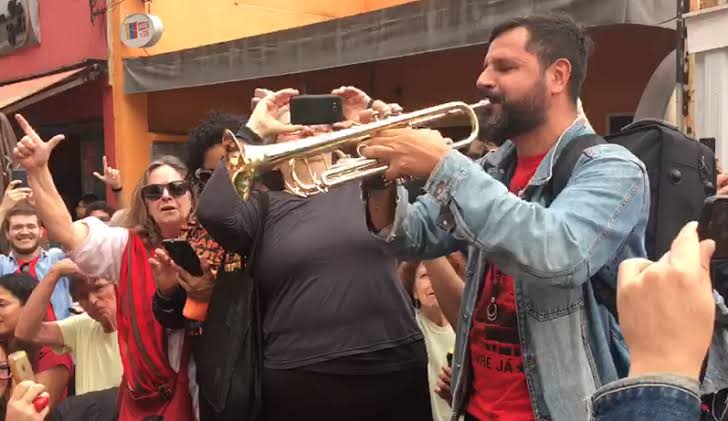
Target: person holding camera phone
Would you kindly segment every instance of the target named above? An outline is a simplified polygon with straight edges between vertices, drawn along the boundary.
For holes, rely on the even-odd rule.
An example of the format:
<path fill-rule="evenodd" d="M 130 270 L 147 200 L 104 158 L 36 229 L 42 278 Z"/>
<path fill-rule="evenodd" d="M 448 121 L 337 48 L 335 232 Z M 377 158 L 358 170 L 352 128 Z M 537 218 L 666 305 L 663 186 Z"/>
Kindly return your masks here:
<path fill-rule="evenodd" d="M 280 167 L 285 189 L 279 192 L 254 192 L 248 201 L 242 202 L 231 184 L 226 168 L 222 165 L 214 172 L 200 198 L 197 214 L 199 221 L 222 247 L 242 255 L 249 255 L 258 221 L 263 220 L 263 235 L 254 272 L 260 286 L 263 324 L 263 420 L 270 421 L 297 419 L 336 420 L 367 419 L 431 420 L 426 364 L 427 358 L 422 336 L 397 276 L 395 260 L 378 248 L 363 222 L 363 214 L 357 181 L 344 185 L 325 194 L 306 195 L 297 189 L 290 172 L 294 168 L 305 183 L 318 176 L 334 159 L 331 153 L 309 158 L 310 170 L 300 160 L 294 164 L 284 163 Z M 328 96 L 296 98 L 298 91 L 290 89 L 270 93 L 258 102 L 242 134 L 246 144 L 258 144 L 276 134 L 272 128 L 287 127 L 297 131 L 275 135 L 275 142 L 282 143 L 330 132 L 343 120 L 354 120 L 374 102 L 363 92 L 351 86 L 333 91 L 343 99 Z M 259 202 L 262 194 L 268 194 L 268 213 L 262 214 Z M 291 117 L 280 112 L 291 103 Z"/>
<path fill-rule="evenodd" d="M 649 183 L 645 166 L 636 156 L 617 144 L 599 144 L 583 151 L 565 187 L 556 197 L 550 188 L 559 158 L 568 145 L 593 132 L 578 114 L 577 102 L 586 72 L 591 41 L 583 28 L 565 15 L 538 15 L 503 21 L 492 32 L 477 85 L 489 103 L 480 112 L 480 130 L 483 137 L 502 145 L 476 163 L 452 148 L 438 131 L 406 128 L 381 131 L 368 141 L 361 154 L 389 165 L 383 178 L 363 182 L 363 193 L 368 211 L 366 222 L 388 252 L 404 260 L 437 257 L 467 247 L 470 255 L 464 293 L 437 297 L 441 305 L 461 300 L 452 370 L 453 420 L 463 414 L 467 420 L 487 419 L 530 420 L 538 419 L 581 420 L 587 415 L 583 401 L 602 384 L 625 375 L 629 362 L 610 303 L 595 290 L 615 292 L 617 265 L 626 258 L 646 255 L 644 236 L 649 214 Z M 426 194 L 418 197 L 415 204 L 408 204 L 406 191 L 390 182 L 405 177 L 426 179 Z"/>
<path fill-rule="evenodd" d="M 68 255 L 87 276 L 118 280 L 117 331 L 123 370 L 122 384 L 119 389 L 119 420 L 137 420 L 153 415 L 181 421 L 191 421 L 197 418 L 196 406 L 197 388 L 193 373 L 194 363 L 189 356 L 189 348 L 184 331 L 166 331 L 154 318 L 151 299 L 161 279 L 177 281 L 184 278 L 186 285 L 211 284 L 212 275 L 209 271 L 196 278 L 174 264 L 161 265 L 158 259 L 166 255 L 162 248 L 162 239 L 178 238 L 189 221 L 194 204 L 194 196 L 185 178 L 188 170 L 179 159 L 169 156 L 159 158 L 148 166 L 132 197 L 132 202 L 122 227 L 111 227 L 92 217 L 74 222 L 54 184 L 48 165 L 51 150 L 64 138 L 59 134 L 45 143 L 22 116 L 16 114 L 16 119 L 25 133 L 14 149 L 15 159 L 27 170 L 29 183 L 34 193 L 38 213 L 46 223 L 49 233 L 68 251 Z M 197 292 L 201 298 L 208 289 L 201 288 Z"/>
<path fill-rule="evenodd" d="M 8 357 L 7 345 L 0 343 L 0 421 L 43 421 L 49 413 L 51 408 L 48 404 L 50 397 L 44 385 L 30 380 L 25 380 L 14 384 Z"/>
<path fill-rule="evenodd" d="M 4 223 L 6 215 L 10 209 L 14 208 L 18 204 L 31 198 L 32 196 L 32 190 L 28 187 L 21 187 L 23 180 L 12 180 L 6 189 L 2 201 L 0 204 L 0 224 Z"/>

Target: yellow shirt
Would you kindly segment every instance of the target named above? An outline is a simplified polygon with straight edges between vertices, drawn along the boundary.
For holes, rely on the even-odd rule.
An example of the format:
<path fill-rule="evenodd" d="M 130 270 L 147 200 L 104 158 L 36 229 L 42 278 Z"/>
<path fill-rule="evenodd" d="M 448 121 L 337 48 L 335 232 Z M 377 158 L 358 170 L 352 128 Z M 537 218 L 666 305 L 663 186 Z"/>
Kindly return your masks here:
<path fill-rule="evenodd" d="M 75 382 L 76 394 L 81 394 L 116 387 L 120 385 L 123 370 L 119 350 L 117 332 L 105 333 L 101 324 L 92 319 L 86 314 L 73 316 L 57 322 L 62 334 L 64 342 L 64 347 L 53 349 L 59 354 L 69 352 L 73 355 L 76 366 L 75 375 Z"/>
<path fill-rule="evenodd" d="M 434 391 L 439 375 L 443 366 L 447 364 L 447 353 L 451 351 L 454 347 L 456 334 L 453 329 L 449 324 L 445 326 L 439 326 L 430 320 L 418 310 L 416 313 L 416 319 L 424 337 L 428 358 L 428 375 L 433 421 L 449 421 L 452 411 L 448 403 L 437 395 Z"/>

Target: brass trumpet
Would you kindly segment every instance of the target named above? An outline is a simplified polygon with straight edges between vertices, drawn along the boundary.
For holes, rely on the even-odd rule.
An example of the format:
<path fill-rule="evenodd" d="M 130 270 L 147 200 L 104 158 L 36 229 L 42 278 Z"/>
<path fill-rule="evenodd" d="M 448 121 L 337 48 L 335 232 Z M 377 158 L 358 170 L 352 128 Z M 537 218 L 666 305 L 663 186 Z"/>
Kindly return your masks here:
<path fill-rule="evenodd" d="M 252 192 L 254 176 L 258 173 L 269 170 L 286 161 L 293 163 L 296 159 L 302 159 L 324 153 L 332 152 L 343 146 L 360 145 L 378 132 L 388 129 L 405 127 L 422 128 L 433 122 L 452 115 L 463 115 L 467 118 L 471 128 L 469 136 L 464 139 L 451 144 L 452 148 L 458 149 L 468 146 L 478 136 L 479 124 L 475 110 L 488 104 L 487 100 L 471 105 L 462 102 L 451 102 L 400 115 L 334 132 L 279 144 L 263 145 L 246 145 L 239 142 L 230 130 L 225 130 L 222 141 L 225 151 L 225 164 L 232 183 L 237 193 L 246 202 Z M 303 196 L 327 191 L 332 187 L 350 181 L 384 173 L 389 166 L 377 160 L 360 157 L 346 159 L 332 166 L 323 172 L 319 178 L 312 173 L 312 183 L 303 183 L 298 176 L 293 165 L 291 165 L 291 175 L 296 185 L 288 187 Z"/>

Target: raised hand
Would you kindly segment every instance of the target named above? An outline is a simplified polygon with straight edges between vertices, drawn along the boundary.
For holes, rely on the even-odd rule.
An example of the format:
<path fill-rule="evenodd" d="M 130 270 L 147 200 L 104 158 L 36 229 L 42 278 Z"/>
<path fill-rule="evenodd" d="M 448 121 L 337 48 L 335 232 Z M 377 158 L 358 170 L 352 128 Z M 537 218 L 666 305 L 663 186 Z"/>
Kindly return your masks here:
<path fill-rule="evenodd" d="M 188 297 L 198 301 L 205 302 L 209 301 L 212 294 L 216 274 L 210 267 L 206 259 L 201 259 L 201 266 L 203 273 L 201 276 L 194 276 L 175 263 L 168 253 L 164 249 L 158 248 L 154 252 L 156 258 L 150 258 L 149 260 L 159 292 L 166 296 L 170 296 L 175 292 L 177 287 L 180 286 L 186 291 Z"/>
<path fill-rule="evenodd" d="M 153 276 L 159 292 L 164 296 L 171 297 L 176 291 L 179 285 L 178 280 L 179 276 L 174 263 L 165 250 L 159 248 L 154 251 L 155 257 L 149 258 L 149 262 L 152 269 Z"/>
<path fill-rule="evenodd" d="M 45 391 L 45 387 L 41 384 L 30 381 L 24 381 L 16 385 L 8 403 L 5 418 L 10 421 L 43 421 L 48 414 L 50 410 L 48 403 L 49 394 Z"/>
<path fill-rule="evenodd" d="M 699 241 L 696 222 L 692 222 L 685 226 L 674 241 L 670 251 L 657 262 L 641 259 L 629 259 L 620 264 L 617 300 L 620 323 L 632 360 L 630 376 L 656 372 L 669 372 L 697 379 L 711 340 L 715 318 L 715 302 L 713 296 L 709 268 L 715 244 L 712 240 Z"/>
<path fill-rule="evenodd" d="M 6 190 L 3 198 L 0 204 L 0 208 L 8 210 L 14 207 L 18 203 L 23 200 L 31 199 L 32 195 L 32 190 L 26 187 L 22 188 L 15 188 L 23 182 L 20 180 L 15 180 L 10 182 Z"/>
<path fill-rule="evenodd" d="M 336 95 L 342 98 L 343 109 L 343 113 L 346 120 L 350 120 L 359 121 L 359 117 L 360 113 L 370 107 L 371 97 L 366 93 L 360 89 L 353 86 L 343 86 L 333 90 L 331 94 Z"/>
<path fill-rule="evenodd" d="M 55 271 L 58 275 L 65 276 L 72 275 L 81 273 L 80 268 L 70 259 L 66 258 L 57 262 L 53 265 L 51 270 Z"/>
<path fill-rule="evenodd" d="M 17 143 L 13 150 L 13 154 L 17 162 L 21 164 L 28 172 L 39 170 L 47 167 L 51 151 L 66 137 L 62 135 L 56 135 L 46 142 L 42 140 L 38 134 L 22 115 L 16 114 L 15 116 L 16 120 L 23 131 L 24 135 Z"/>
<path fill-rule="evenodd" d="M 103 156 L 103 175 L 95 171 L 93 175 L 100 180 L 113 189 L 116 190 L 120 189 L 122 186 L 121 178 L 119 170 L 109 166 L 108 161 L 106 156 Z"/>
<path fill-rule="evenodd" d="M 295 131 L 300 130 L 302 126 L 288 124 L 281 122 L 280 119 L 282 113 L 288 105 L 292 97 L 298 95 L 298 91 L 294 89 L 285 89 L 275 92 L 266 91 L 267 95 L 256 104 L 254 109 L 247 124 L 248 127 L 262 138 Z"/>
<path fill-rule="evenodd" d="M 374 120 L 373 116 L 376 114 L 378 118 L 384 118 L 393 114 L 398 114 L 402 112 L 402 107 L 394 103 L 388 104 L 380 100 L 374 100 L 366 93 L 360 89 L 353 86 L 343 86 L 334 90 L 330 93 L 342 97 L 343 109 L 343 113 L 346 120 L 350 120 L 362 123 L 366 123 Z"/>

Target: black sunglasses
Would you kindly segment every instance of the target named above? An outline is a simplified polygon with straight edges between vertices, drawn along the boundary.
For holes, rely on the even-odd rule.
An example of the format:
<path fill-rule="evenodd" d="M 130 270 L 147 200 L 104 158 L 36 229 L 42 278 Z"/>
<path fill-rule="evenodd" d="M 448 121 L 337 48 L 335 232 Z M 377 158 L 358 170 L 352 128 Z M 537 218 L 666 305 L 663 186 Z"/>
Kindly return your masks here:
<path fill-rule="evenodd" d="M 165 188 L 172 197 L 180 197 L 189 191 L 189 185 L 187 181 L 179 180 L 178 181 L 174 181 L 167 184 L 150 184 L 142 187 L 141 192 L 142 197 L 146 200 L 153 201 L 159 200 L 163 196 Z"/>
<path fill-rule="evenodd" d="M 200 168 L 195 171 L 195 176 L 200 182 L 204 184 L 205 183 L 211 178 L 213 172 L 209 170 L 201 168 Z"/>

